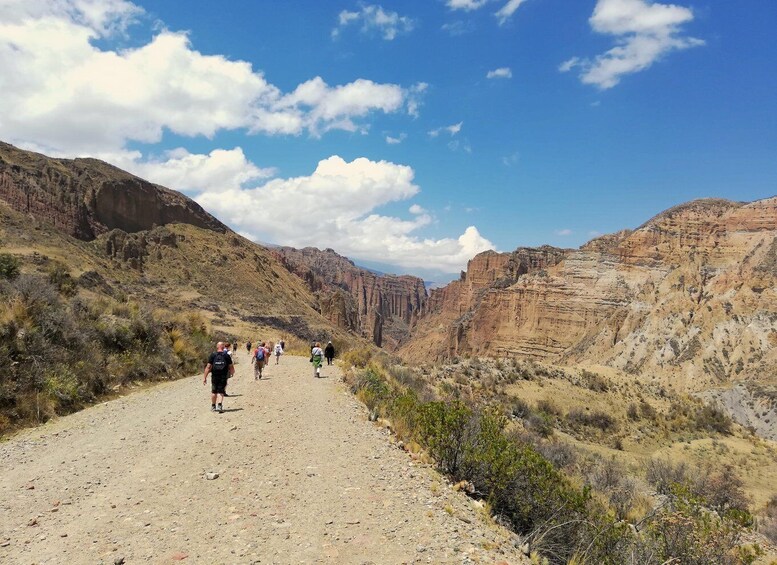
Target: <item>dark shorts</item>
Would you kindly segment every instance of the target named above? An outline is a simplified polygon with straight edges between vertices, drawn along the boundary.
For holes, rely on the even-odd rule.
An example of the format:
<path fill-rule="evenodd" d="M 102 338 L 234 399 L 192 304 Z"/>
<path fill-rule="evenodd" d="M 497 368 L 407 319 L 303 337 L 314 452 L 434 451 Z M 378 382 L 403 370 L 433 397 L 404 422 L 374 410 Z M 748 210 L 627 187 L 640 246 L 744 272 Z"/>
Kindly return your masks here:
<path fill-rule="evenodd" d="M 212 391 L 213 394 L 224 394 L 227 383 L 227 374 L 218 375 L 211 373 Z"/>

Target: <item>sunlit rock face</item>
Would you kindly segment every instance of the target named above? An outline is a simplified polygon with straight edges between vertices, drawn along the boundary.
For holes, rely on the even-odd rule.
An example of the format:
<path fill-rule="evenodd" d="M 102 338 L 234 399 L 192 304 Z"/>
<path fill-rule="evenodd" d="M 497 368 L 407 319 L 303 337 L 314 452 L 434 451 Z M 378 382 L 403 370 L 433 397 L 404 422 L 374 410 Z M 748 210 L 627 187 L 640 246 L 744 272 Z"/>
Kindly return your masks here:
<path fill-rule="evenodd" d="M 746 204 L 719 200 L 699 200 L 670 209 L 637 228 L 598 238 L 574 251 L 546 247 L 503 253 L 485 252 L 472 259 L 460 279 L 443 288 L 433 290 L 401 355 L 416 360 L 439 360 L 464 355 L 521 356 L 567 364 L 583 363 L 605 365 L 638 375 L 671 377 L 675 384 L 694 391 L 733 379 L 777 379 L 777 197 Z"/>

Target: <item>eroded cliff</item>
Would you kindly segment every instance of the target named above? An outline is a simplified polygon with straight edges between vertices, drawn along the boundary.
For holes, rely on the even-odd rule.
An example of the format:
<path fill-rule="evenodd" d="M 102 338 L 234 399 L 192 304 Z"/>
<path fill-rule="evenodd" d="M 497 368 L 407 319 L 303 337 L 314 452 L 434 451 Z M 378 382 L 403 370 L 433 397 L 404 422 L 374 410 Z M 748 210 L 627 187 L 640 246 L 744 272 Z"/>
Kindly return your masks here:
<path fill-rule="evenodd" d="M 694 391 L 730 380 L 774 378 L 777 374 L 777 288 L 777 197 L 746 204 L 717 200 L 693 201 L 660 214 L 632 232 L 627 230 L 593 240 L 576 251 L 550 248 L 520 249 L 512 253 L 485 252 L 472 259 L 461 279 L 441 289 L 434 289 L 413 331 L 413 338 L 401 353 L 414 360 L 450 358 L 461 355 L 520 355 L 561 363 L 607 365 L 636 375 L 669 377 L 677 384 Z"/>
<path fill-rule="evenodd" d="M 329 249 L 323 251 L 313 248 L 296 249 L 288 247 L 275 249 L 278 258 L 286 267 L 305 281 L 310 289 L 317 294 L 322 314 L 337 326 L 354 332 L 373 341 L 377 345 L 393 350 L 408 340 L 411 326 L 415 324 L 418 315 L 425 304 L 427 296 L 423 281 L 419 278 L 411 276 L 380 275 L 356 266 L 353 262 Z"/>
<path fill-rule="evenodd" d="M 223 233 L 228 229 L 193 201 L 179 193 L 151 183 L 96 159 L 56 159 L 20 149 L 0 141 L 0 197 L 16 210 L 48 223 L 71 236 L 88 241 L 115 228 L 132 233 L 171 223 L 184 223 Z"/>

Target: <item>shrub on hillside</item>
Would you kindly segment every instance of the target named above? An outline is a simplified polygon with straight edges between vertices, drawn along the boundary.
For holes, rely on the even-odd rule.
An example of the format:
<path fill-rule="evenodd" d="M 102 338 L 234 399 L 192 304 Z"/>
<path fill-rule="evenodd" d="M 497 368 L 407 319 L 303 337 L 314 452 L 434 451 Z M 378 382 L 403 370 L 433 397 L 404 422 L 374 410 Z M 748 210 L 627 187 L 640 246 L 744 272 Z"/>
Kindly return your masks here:
<path fill-rule="evenodd" d="M 645 477 L 648 483 L 654 487 L 659 494 L 668 495 L 676 485 L 686 484 L 690 480 L 688 468 L 685 463 L 681 462 L 674 464 L 667 459 L 653 458 L 646 465 Z"/>
<path fill-rule="evenodd" d="M 135 380 L 165 378 L 201 367 L 201 360 L 206 354 L 208 342 L 206 326 L 202 323 L 195 329 L 182 323 L 178 338 L 187 342 L 190 346 L 176 349 L 174 340 L 166 339 L 165 324 L 149 311 L 135 304 L 104 299 L 92 301 L 77 297 L 68 299 L 48 277 L 21 275 L 13 281 L 0 286 L 0 355 L 9 361 L 5 377 L 0 382 L 0 433 L 13 426 L 42 422 L 57 414 L 62 414 L 76 410 L 119 385 Z M 178 355 L 185 351 L 188 357 L 182 361 Z"/>
<path fill-rule="evenodd" d="M 732 420 L 723 410 L 715 406 L 709 405 L 704 405 L 696 410 L 694 416 L 694 421 L 696 429 L 702 431 L 716 432 L 721 434 L 728 435 L 731 433 Z"/>
<path fill-rule="evenodd" d="M 610 415 L 600 411 L 593 411 L 589 412 L 579 408 L 574 408 L 568 413 L 566 418 L 568 423 L 574 428 L 578 428 L 584 426 L 597 428 L 603 432 L 612 431 L 617 428 L 616 421 Z"/>
<path fill-rule="evenodd" d="M 12 280 L 19 276 L 21 264 L 20 260 L 14 255 L 6 253 L 0 253 L 0 278 Z"/>

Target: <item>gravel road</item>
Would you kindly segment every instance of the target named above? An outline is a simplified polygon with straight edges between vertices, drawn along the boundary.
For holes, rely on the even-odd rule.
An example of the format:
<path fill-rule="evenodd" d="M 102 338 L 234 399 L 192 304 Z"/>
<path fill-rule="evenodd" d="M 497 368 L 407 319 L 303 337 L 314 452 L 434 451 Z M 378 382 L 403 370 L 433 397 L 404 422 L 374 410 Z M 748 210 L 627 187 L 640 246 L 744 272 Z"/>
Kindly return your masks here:
<path fill-rule="evenodd" d="M 512 535 L 489 520 L 473 501 L 453 489 L 429 467 L 419 463 L 393 444 L 386 430 L 367 421 L 365 409 L 344 389 L 337 367 L 324 367 L 325 378 L 313 379 L 307 359 L 287 355 L 267 369 L 263 380 L 254 381 L 247 355 L 240 352 L 223 415 L 210 412 L 209 390 L 198 376 L 150 387 L 21 433 L 0 444 L 0 558 L 3 564 L 58 563 L 319 563 L 354 564 L 435 563 L 525 563 Z"/>

